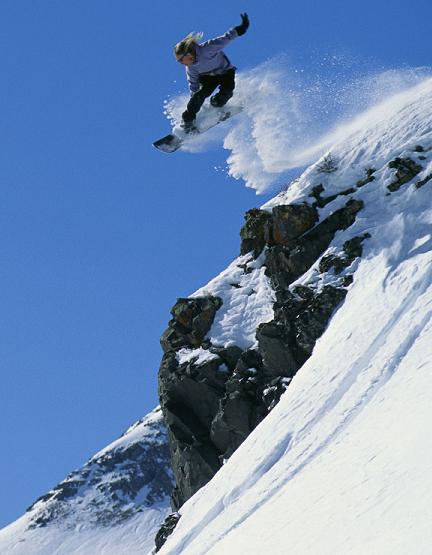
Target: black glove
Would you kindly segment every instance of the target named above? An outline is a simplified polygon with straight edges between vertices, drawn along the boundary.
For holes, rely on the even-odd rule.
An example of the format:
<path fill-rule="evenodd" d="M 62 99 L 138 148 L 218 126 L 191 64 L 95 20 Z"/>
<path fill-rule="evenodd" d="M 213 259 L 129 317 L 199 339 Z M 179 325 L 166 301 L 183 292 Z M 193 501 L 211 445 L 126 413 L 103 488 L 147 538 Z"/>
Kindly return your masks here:
<path fill-rule="evenodd" d="M 247 13 L 242 13 L 244 14 L 241 14 L 242 21 L 241 25 L 234 27 L 237 32 L 238 36 L 241 36 L 245 34 L 249 26 L 249 19 Z"/>

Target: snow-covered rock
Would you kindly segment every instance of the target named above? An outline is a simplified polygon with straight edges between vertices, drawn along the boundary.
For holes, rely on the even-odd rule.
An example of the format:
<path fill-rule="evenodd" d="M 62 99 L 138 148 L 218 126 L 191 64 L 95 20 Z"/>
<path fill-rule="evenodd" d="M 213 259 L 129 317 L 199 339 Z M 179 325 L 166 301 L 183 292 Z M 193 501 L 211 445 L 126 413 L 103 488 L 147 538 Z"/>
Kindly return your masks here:
<path fill-rule="evenodd" d="M 169 511 L 169 497 L 173 484 L 166 430 L 159 407 L 152 412 L 129 428 L 121 437 L 96 454 L 81 468 L 73 472 L 48 493 L 36 501 L 21 518 L 14 523 L 0 531 L 0 553 L 18 555 L 93 555 L 101 553 L 115 555 L 144 553 L 152 548 L 157 530 Z"/>
<path fill-rule="evenodd" d="M 249 212 L 242 233 L 241 254 L 225 271 L 187 299 L 179 299 L 172 311 L 173 317 L 161 341 L 164 351 L 159 384 L 177 482 L 173 498 L 179 511 L 168 518 L 160 538 L 160 555 L 285 555 L 365 555 L 427 555 L 432 544 L 430 492 L 432 488 L 432 443 L 427 427 L 432 418 L 430 395 L 432 388 L 432 80 L 426 80 L 415 87 L 393 97 L 358 117 L 340 133 L 334 129 L 334 145 L 294 183 L 264 206 Z M 15 555 L 133 555 L 153 550 L 155 532 L 169 511 L 169 494 L 173 484 L 168 458 L 167 435 L 158 409 L 35 503 L 23 517 L 0 532 L 0 553 Z"/>
<path fill-rule="evenodd" d="M 351 224 L 337 231 L 312 263 L 301 269 L 303 257 L 313 259 L 307 251 L 276 244 L 279 254 L 275 259 L 290 272 L 294 266 L 302 270 L 286 281 L 269 278 L 277 298 L 273 310 L 283 309 L 284 295 L 300 295 L 303 287 L 321 294 L 328 286 L 347 289 L 346 296 L 278 403 L 217 472 L 215 476 L 180 508 L 178 525 L 161 550 L 160 555 L 285 554 L 307 555 L 429 554 L 432 541 L 430 492 L 432 488 L 432 443 L 428 429 L 432 416 L 432 222 L 432 80 L 428 80 L 376 106 L 353 122 L 351 135 L 345 129 L 343 142 L 336 142 L 324 157 L 308 169 L 288 189 L 261 208 L 268 212 L 281 205 L 312 205 L 319 211 L 319 222 L 301 240 L 351 202 L 362 203 Z M 239 337 L 232 314 L 248 306 L 233 295 L 225 300 L 206 336 L 209 350 L 228 346 L 230 338 L 220 332 L 225 318 L 234 324 L 232 338 Z M 263 232 L 261 246 L 269 252 L 274 247 Z M 214 296 L 216 290 L 212 284 L 203 290 Z M 257 317 L 257 328 L 270 323 Z M 190 363 L 181 370 L 194 374 Z M 225 287 L 233 278 L 226 272 Z M 261 263 L 268 266 L 269 259 L 268 255 Z M 218 280 L 218 291 L 226 291 Z M 299 261 L 290 259 L 300 253 Z"/>

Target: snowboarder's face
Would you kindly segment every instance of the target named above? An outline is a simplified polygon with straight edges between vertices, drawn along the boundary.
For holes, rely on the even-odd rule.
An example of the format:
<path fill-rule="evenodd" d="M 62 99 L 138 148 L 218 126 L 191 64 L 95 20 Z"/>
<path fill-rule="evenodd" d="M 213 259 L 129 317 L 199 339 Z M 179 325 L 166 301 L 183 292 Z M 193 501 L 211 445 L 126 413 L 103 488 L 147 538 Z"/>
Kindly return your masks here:
<path fill-rule="evenodd" d="M 192 53 L 187 53 L 187 54 L 176 56 L 177 61 L 182 64 L 187 66 L 192 65 L 195 61 L 195 55 Z"/>

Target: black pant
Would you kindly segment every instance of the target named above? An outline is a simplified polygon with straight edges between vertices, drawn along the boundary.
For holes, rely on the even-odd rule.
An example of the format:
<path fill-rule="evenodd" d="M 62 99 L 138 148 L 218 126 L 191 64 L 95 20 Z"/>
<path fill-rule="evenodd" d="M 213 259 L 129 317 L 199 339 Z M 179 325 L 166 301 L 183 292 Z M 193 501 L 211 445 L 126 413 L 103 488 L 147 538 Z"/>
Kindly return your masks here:
<path fill-rule="evenodd" d="M 233 92 L 235 87 L 235 69 L 232 69 L 220 75 L 202 75 L 199 77 L 200 89 L 193 94 L 187 105 L 187 109 L 182 115 L 184 122 L 192 122 L 201 108 L 206 98 L 210 96 L 219 85 L 220 88 L 218 93 L 213 96 L 211 100 L 211 104 L 217 107 L 221 107 L 225 105 L 229 99 L 233 96 Z"/>

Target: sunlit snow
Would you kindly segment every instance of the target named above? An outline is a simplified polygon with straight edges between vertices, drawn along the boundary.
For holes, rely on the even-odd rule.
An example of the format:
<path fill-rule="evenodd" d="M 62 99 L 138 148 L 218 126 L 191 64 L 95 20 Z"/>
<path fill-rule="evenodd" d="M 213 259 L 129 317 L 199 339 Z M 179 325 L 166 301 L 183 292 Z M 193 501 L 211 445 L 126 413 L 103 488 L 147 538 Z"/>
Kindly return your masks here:
<path fill-rule="evenodd" d="M 244 113 L 201 137 L 193 148 L 203 148 L 217 137 L 228 150 L 228 172 L 260 192 L 281 180 L 290 169 L 320 159 L 287 188 L 263 207 L 270 210 L 275 205 L 310 201 L 311 189 L 322 183 L 328 195 L 339 193 L 363 179 L 367 170 L 373 168 L 375 180 L 356 190 L 352 197 L 364 201 L 365 206 L 343 239 L 369 233 L 361 260 L 355 261 L 354 283 L 310 357 L 292 381 L 279 403 L 225 464 L 212 480 L 183 506 L 178 526 L 159 554 L 164 555 L 284 555 L 289 552 L 298 555 L 427 555 L 432 544 L 432 505 L 432 444 L 428 427 L 432 419 L 432 285 L 431 181 L 419 188 L 414 185 L 432 174 L 432 81 L 421 71 L 395 72 L 357 81 L 357 95 L 340 110 L 334 107 L 322 123 L 315 125 L 307 112 L 315 93 L 293 85 L 286 68 L 278 59 L 261 67 L 259 85 L 257 68 L 239 75 L 238 94 L 247 106 Z M 272 319 L 274 298 L 261 259 L 254 261 L 247 255 L 236 259 L 226 270 L 193 295 L 219 295 L 224 302 L 207 337 L 216 345 L 254 347 L 256 325 Z M 26 516 L 1 532 L 0 545 L 14 545 L 11 555 L 31 553 L 58 555 L 135 555 L 149 551 L 160 514 L 144 512 L 123 525 L 104 530 L 75 530 L 66 536 L 59 528 L 30 530 L 22 537 Z M 395 177 L 389 163 L 394 157 L 410 157 L 420 161 L 423 169 L 414 180 L 391 194 L 387 187 Z M 180 362 L 211 356 L 206 350 L 184 350 L 179 353 Z M 314 266 L 297 282 L 307 284 L 322 279 Z M 345 203 L 348 197 L 340 197 L 320 211 L 321 218 Z M 175 118 L 185 100 L 177 98 L 169 102 L 168 110 Z M 320 172 L 320 164 L 330 156 L 334 167 L 331 173 Z M 251 99 L 246 96 L 252 82 L 262 93 Z M 355 83 L 340 94 L 348 100 Z M 337 247 L 341 237 L 337 234 L 330 249 Z"/>
<path fill-rule="evenodd" d="M 366 204 L 348 233 L 353 236 L 369 232 L 349 293 L 306 363 L 297 374 L 277 406 L 236 451 L 212 481 L 182 507 L 180 523 L 163 548 L 160 555 L 285 554 L 308 555 L 429 554 L 432 541 L 430 492 L 432 488 L 432 442 L 427 428 L 432 418 L 430 395 L 432 388 L 432 305 L 431 180 L 421 187 L 415 185 L 431 177 L 432 143 L 432 80 L 427 79 L 358 116 L 340 132 L 333 132 L 334 144 L 327 143 L 326 153 L 331 155 L 336 167 L 329 175 L 319 171 L 319 161 L 265 207 L 308 200 L 313 186 L 324 184 L 327 196 L 342 191 L 364 177 L 366 169 L 373 167 L 375 180 L 356 190 L 353 196 Z M 387 187 L 394 179 L 394 171 L 387 165 L 394 157 L 409 157 L 421 161 L 423 170 L 410 182 L 391 195 Z M 306 283 L 318 277 L 313 268 L 298 281 Z"/>

